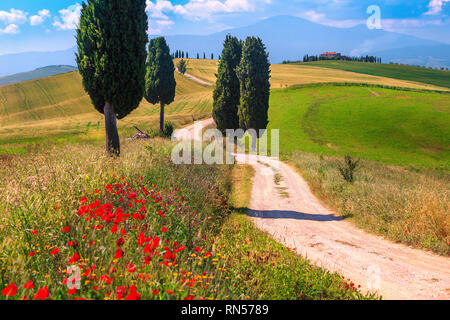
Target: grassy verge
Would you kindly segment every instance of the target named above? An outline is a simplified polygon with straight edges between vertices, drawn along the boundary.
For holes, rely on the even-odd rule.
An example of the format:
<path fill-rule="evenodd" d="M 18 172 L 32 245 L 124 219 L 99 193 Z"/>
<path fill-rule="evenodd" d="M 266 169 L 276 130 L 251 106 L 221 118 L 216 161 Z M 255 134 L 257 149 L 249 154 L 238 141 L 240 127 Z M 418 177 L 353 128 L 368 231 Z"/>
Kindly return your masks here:
<path fill-rule="evenodd" d="M 229 212 L 227 201 L 229 190 L 229 167 L 209 166 L 174 166 L 170 160 L 171 143 L 158 139 L 147 142 L 128 142 L 123 144 L 123 154 L 119 160 L 104 156 L 103 146 L 82 144 L 68 144 L 63 147 L 51 145 L 19 157 L 10 157 L 0 165 L 0 176 L 3 182 L 0 191 L 0 299 L 207 299 L 234 298 L 224 266 L 226 257 L 212 247 L 215 235 L 219 233 L 222 222 Z M 68 272 L 68 267 L 79 269 L 80 287 L 74 289 L 72 284 L 78 273 Z"/>
<path fill-rule="evenodd" d="M 233 184 L 231 198 L 231 202 L 234 207 L 233 213 L 228 217 L 215 244 L 225 256 L 229 256 L 228 267 L 229 275 L 232 280 L 234 289 L 240 298 L 285 300 L 304 299 L 364 299 L 375 297 L 362 295 L 354 285 L 345 281 L 338 274 L 332 274 L 311 265 L 304 259 L 291 250 L 278 243 L 265 233 L 256 228 L 246 214 L 250 198 L 252 185 L 251 180 L 254 173 L 252 166 L 236 166 L 233 171 Z"/>
<path fill-rule="evenodd" d="M 370 161 L 362 161 L 355 174 L 356 179 L 354 183 L 350 184 L 344 181 L 338 170 L 338 162 L 341 158 L 317 155 L 294 151 L 289 159 L 299 170 L 302 175 L 309 183 L 314 193 L 327 204 L 343 216 L 350 217 L 360 227 L 388 238 L 392 240 L 416 247 L 431 250 L 442 255 L 450 255 L 450 226 L 449 189 L 450 177 L 448 173 L 430 171 L 420 172 L 409 170 L 399 167 L 386 165 Z"/>

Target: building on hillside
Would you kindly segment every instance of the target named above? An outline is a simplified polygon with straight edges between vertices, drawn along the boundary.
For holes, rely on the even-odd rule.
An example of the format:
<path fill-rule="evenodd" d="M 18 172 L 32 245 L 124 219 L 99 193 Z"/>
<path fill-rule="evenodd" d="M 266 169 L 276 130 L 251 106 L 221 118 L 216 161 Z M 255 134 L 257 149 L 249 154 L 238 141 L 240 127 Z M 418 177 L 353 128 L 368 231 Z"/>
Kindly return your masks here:
<path fill-rule="evenodd" d="M 336 52 L 325 52 L 320 55 L 320 59 L 322 60 L 331 59 L 341 59 L 341 54 Z"/>

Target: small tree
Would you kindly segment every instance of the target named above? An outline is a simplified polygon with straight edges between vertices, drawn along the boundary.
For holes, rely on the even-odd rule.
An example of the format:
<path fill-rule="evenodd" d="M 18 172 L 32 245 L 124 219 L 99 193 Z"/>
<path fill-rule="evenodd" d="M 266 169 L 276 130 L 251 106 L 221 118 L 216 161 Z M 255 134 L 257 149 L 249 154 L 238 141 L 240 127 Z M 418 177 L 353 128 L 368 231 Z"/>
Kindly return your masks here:
<path fill-rule="evenodd" d="M 238 109 L 239 125 L 243 130 L 254 129 L 259 133 L 259 130 L 267 128 L 268 122 L 268 116 L 270 89 L 270 64 L 268 58 L 268 54 L 264 45 L 260 38 L 248 37 L 243 45 L 241 61 L 236 70 L 240 83 L 240 104 Z"/>
<path fill-rule="evenodd" d="M 225 133 L 227 129 L 239 129 L 238 107 L 240 100 L 240 85 L 239 80 L 236 74 L 236 69 L 240 62 L 242 53 L 242 42 L 228 34 L 225 40 L 221 58 L 219 64 L 216 84 L 213 95 L 213 117 L 219 130 Z"/>
<path fill-rule="evenodd" d="M 361 160 L 354 161 L 351 156 L 348 155 L 346 156 L 343 164 L 339 163 L 338 166 L 339 171 L 344 179 L 346 181 L 350 183 L 354 183 L 354 172 L 358 165 L 360 161 Z"/>
<path fill-rule="evenodd" d="M 187 62 L 183 59 L 182 59 L 178 62 L 177 67 L 178 71 L 183 74 L 185 74 L 187 70 Z"/>
<path fill-rule="evenodd" d="M 147 66 L 146 87 L 145 97 L 148 102 L 153 104 L 160 103 L 160 132 L 164 132 L 164 111 L 165 105 L 169 105 L 174 101 L 175 95 L 176 83 L 174 73 L 174 63 L 170 56 L 170 50 L 163 36 L 150 41 Z"/>
<path fill-rule="evenodd" d="M 106 149 L 110 155 L 120 155 L 120 142 L 117 127 L 117 119 L 122 119 L 139 106 L 144 94 L 145 86 L 145 68 L 148 20 L 145 10 L 146 6 L 145 0 L 89 0 L 87 4 L 83 2 L 76 39 L 78 47 L 76 58 L 79 71 L 82 77 L 83 87 L 89 95 L 94 106 L 99 112 L 104 114 L 106 133 Z"/>

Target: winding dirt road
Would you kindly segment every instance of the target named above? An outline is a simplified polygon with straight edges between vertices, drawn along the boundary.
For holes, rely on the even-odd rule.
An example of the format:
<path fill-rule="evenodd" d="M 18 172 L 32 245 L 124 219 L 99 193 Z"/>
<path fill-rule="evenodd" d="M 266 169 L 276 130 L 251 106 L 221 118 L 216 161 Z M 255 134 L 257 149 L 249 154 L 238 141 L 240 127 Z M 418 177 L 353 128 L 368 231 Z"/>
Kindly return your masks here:
<path fill-rule="evenodd" d="M 312 193 L 308 185 L 298 173 L 286 164 L 272 158 L 252 155 L 235 154 L 238 163 L 248 163 L 255 168 L 249 215 L 257 227 L 265 231 L 282 243 L 308 259 L 314 264 L 333 272 L 337 272 L 361 287 L 362 291 L 379 293 L 384 299 L 450 299 L 450 258 L 444 257 L 396 243 L 363 231 L 323 206 Z M 192 125 L 176 132 L 175 136 L 180 140 L 200 139 L 201 132 Z M 207 127 L 215 122 L 211 118 L 197 123 L 197 128 Z"/>

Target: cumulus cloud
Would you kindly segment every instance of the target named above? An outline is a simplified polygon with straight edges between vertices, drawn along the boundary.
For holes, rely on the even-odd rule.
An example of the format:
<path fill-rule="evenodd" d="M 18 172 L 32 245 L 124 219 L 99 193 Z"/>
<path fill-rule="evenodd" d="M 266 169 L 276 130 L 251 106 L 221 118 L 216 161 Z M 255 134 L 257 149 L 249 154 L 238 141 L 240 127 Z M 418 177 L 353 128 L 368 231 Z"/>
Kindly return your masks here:
<path fill-rule="evenodd" d="M 429 10 L 424 14 L 429 15 L 435 15 L 441 13 L 444 3 L 449 2 L 450 2 L 450 0 L 431 0 L 428 6 Z"/>
<path fill-rule="evenodd" d="M 11 24 L 2 29 L 1 27 L 0 30 L 0 34 L 16 34 L 20 33 L 20 29 L 19 29 L 18 25 L 14 24 Z"/>
<path fill-rule="evenodd" d="M 0 11 L 0 21 L 7 23 L 14 24 L 18 24 L 23 23 L 27 21 L 27 13 L 22 11 L 23 10 L 10 9 L 10 11 Z"/>
<path fill-rule="evenodd" d="M 241 12 L 247 12 L 256 10 L 257 6 L 263 4 L 270 4 L 273 0 L 191 0 L 187 3 L 183 5 L 173 5 L 170 1 L 162 0 L 157 0 L 153 1 L 147 0 L 147 11 L 151 18 L 164 19 L 168 19 L 167 15 L 165 14 L 170 12 L 192 20 L 211 19 L 216 14 L 221 14 Z"/>
<path fill-rule="evenodd" d="M 59 12 L 60 16 L 57 18 L 55 18 L 55 23 L 54 21 L 53 26 L 57 28 L 59 30 L 72 30 L 76 29 L 79 22 L 79 20 L 81 12 L 81 8 L 82 8 L 80 4 L 76 3 L 75 5 L 72 5 L 65 9 L 60 10 Z"/>
<path fill-rule="evenodd" d="M 43 23 L 45 19 L 50 17 L 50 11 L 46 9 L 45 9 L 38 11 L 38 14 L 30 17 L 30 24 L 31 26 L 35 26 L 39 25 Z"/>

